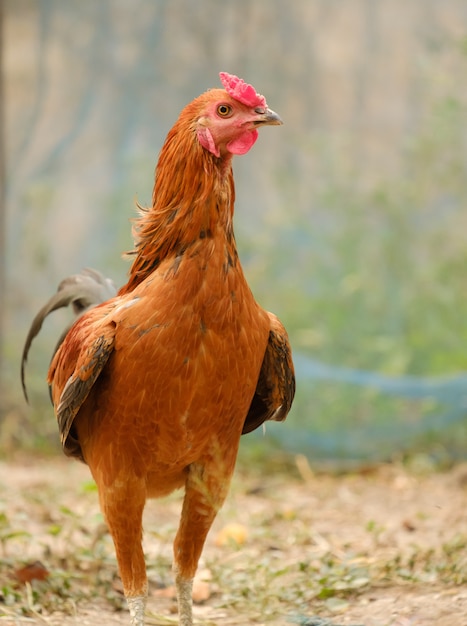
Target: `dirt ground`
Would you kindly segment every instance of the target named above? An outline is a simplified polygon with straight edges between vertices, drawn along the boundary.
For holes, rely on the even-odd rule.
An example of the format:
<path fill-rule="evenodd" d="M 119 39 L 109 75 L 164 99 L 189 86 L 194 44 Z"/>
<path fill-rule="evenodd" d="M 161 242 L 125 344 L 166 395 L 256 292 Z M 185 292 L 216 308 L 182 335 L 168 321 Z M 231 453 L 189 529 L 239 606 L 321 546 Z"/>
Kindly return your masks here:
<path fill-rule="evenodd" d="M 228 499 L 207 539 L 195 592 L 195 623 L 204 626 L 253 624 L 319 626 L 467 626 L 467 466 L 458 466 L 441 474 L 419 466 L 411 469 L 390 465 L 339 476 L 312 472 L 304 459 L 299 459 L 293 472 L 239 468 Z M 60 458 L 52 461 L 5 462 L 0 464 L 0 544 L 3 551 L 0 562 L 0 623 L 10 626 L 34 624 L 89 626 L 129 623 L 116 570 L 112 545 L 99 513 L 97 496 L 86 466 Z M 178 523 L 180 495 L 149 503 L 145 513 L 145 547 L 150 583 L 147 624 L 174 624 L 176 608 L 170 569 L 172 540 Z M 23 585 L 16 581 L 20 568 L 37 560 L 48 574 L 47 580 Z"/>

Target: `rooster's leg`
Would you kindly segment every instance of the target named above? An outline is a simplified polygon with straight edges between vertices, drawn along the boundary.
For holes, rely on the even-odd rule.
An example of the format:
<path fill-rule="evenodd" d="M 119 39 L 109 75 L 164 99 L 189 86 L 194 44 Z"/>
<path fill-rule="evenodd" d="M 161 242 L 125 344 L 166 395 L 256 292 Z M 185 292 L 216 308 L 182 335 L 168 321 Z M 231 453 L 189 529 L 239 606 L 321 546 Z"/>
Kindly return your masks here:
<path fill-rule="evenodd" d="M 99 491 L 101 506 L 114 542 L 120 574 L 131 617 L 131 626 L 144 626 L 144 616 L 147 593 L 147 582 L 145 562 L 142 546 L 142 517 L 146 494 L 144 485 L 137 481 L 124 481 L 120 483 L 117 479 L 111 487 L 107 485 Z"/>
<path fill-rule="evenodd" d="M 225 467 L 221 469 L 214 464 L 194 464 L 190 466 L 185 489 L 185 494 L 180 523 L 174 544 L 174 567 L 176 582 L 180 626 L 192 626 L 192 586 L 193 580 L 206 537 L 219 509 L 223 502 L 227 493 L 232 471 L 225 472 Z M 233 470 L 233 464 L 229 463 L 229 467 Z"/>

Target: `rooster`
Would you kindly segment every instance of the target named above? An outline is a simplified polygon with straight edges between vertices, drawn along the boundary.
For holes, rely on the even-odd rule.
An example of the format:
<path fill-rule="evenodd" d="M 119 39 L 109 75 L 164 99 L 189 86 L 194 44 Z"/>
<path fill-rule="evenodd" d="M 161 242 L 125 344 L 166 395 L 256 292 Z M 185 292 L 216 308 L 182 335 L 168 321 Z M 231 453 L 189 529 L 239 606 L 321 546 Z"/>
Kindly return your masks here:
<path fill-rule="evenodd" d="M 243 274 L 233 232 L 234 187 L 231 157 L 247 153 L 256 141 L 259 127 L 283 123 L 251 85 L 230 74 L 220 73 L 223 89 L 211 89 L 187 104 L 165 140 L 156 169 L 152 207 L 142 209 L 134 225 L 135 246 L 128 282 L 112 298 L 89 309 L 76 320 L 56 351 L 47 374 L 64 453 L 87 463 L 98 488 L 100 504 L 114 543 L 132 626 L 143 626 L 147 591 L 146 567 L 142 547 L 142 516 L 147 498 L 164 496 L 178 488 L 185 488 L 181 516 L 174 543 L 174 567 L 180 626 L 192 626 L 192 582 L 208 531 L 227 494 L 236 460 L 240 436 L 253 430 L 267 420 L 283 421 L 291 406 L 296 386 L 288 336 L 279 318 L 258 306 Z"/>

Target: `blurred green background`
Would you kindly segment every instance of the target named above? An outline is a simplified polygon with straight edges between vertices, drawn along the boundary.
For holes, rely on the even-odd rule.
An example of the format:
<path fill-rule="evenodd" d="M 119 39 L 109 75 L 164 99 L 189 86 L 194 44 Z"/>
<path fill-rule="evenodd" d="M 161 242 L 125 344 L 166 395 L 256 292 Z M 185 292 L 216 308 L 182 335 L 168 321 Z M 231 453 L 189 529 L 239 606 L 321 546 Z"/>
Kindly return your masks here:
<path fill-rule="evenodd" d="M 64 277 L 88 266 L 96 267 L 122 285 L 129 267 L 120 254 L 132 247 L 129 219 L 135 214 L 135 201 L 150 203 L 154 168 L 164 137 L 184 105 L 208 87 L 218 86 L 219 70 L 237 74 L 260 90 L 285 122 L 283 128 L 265 129 L 251 153 L 234 161 L 237 192 L 235 232 L 244 268 L 258 302 L 279 315 L 289 330 L 297 365 L 298 389 L 294 410 L 284 425 L 270 425 L 242 442 L 272 455 L 276 448 L 305 454 L 311 462 L 344 464 L 383 460 L 420 452 L 442 463 L 465 457 L 467 446 L 467 42 L 467 3 L 463 0 L 296 0 L 201 0 L 117 1 L 7 0 L 3 2 L 3 87 L 6 190 L 3 206 L 4 242 L 1 261 L 6 283 L 2 295 L 2 384 L 0 436 L 4 453 L 18 449 L 57 450 L 56 426 L 44 381 L 51 350 L 68 317 L 54 313 L 33 345 L 26 375 L 32 404 L 24 404 L 19 381 L 19 362 L 24 339 L 33 316 Z"/>

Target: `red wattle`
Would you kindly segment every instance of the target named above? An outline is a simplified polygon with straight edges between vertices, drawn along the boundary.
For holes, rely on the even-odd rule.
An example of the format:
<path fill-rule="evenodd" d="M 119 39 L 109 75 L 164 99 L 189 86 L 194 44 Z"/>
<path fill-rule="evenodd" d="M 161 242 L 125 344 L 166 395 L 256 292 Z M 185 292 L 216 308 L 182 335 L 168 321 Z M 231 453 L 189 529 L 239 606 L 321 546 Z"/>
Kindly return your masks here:
<path fill-rule="evenodd" d="M 227 149 L 231 154 L 238 155 L 242 155 L 248 152 L 257 140 L 258 134 L 258 130 L 253 130 L 251 131 L 247 131 L 237 138 L 233 140 L 226 145 Z"/>

